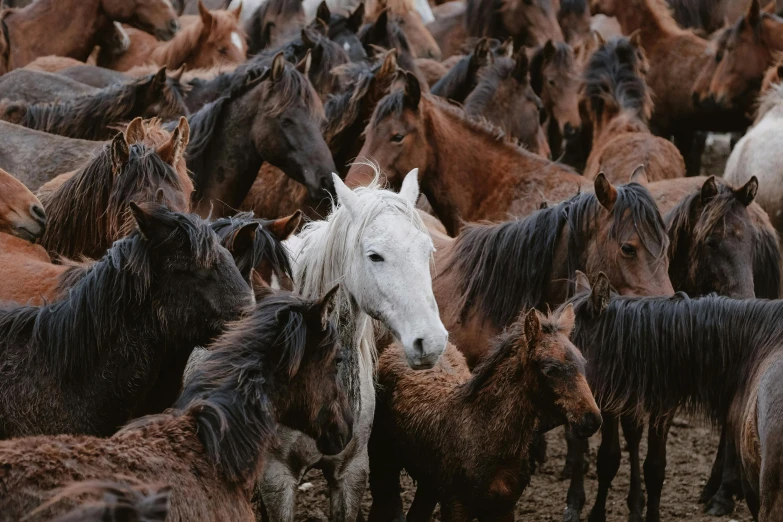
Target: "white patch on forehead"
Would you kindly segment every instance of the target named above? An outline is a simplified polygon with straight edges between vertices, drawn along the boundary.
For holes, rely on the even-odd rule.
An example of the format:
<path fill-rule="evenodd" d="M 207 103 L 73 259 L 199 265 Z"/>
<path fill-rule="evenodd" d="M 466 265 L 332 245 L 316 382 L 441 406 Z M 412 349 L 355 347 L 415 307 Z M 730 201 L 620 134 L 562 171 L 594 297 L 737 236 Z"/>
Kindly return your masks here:
<path fill-rule="evenodd" d="M 347 42 L 346 41 L 343 45 L 344 50 L 347 52 L 350 50 L 350 44 Z"/>
<path fill-rule="evenodd" d="M 243 51 L 242 39 L 241 39 L 240 35 L 236 32 L 232 32 L 231 35 L 231 40 L 234 45 L 238 48 L 240 52 Z"/>

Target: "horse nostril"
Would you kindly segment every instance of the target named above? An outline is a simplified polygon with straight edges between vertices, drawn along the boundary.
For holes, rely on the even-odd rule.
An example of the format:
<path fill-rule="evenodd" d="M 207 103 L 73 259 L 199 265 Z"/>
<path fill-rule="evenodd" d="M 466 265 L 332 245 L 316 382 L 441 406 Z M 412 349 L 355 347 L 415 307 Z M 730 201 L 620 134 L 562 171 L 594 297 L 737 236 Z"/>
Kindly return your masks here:
<path fill-rule="evenodd" d="M 567 122 L 564 127 L 565 136 L 569 138 L 575 136 L 576 134 L 576 128 L 573 127 L 570 122 Z"/>
<path fill-rule="evenodd" d="M 44 209 L 41 205 L 33 204 L 30 209 L 30 212 L 32 215 L 39 223 L 44 224 L 46 223 L 46 214 Z"/>
<path fill-rule="evenodd" d="M 180 28 L 179 23 L 177 19 L 173 19 L 169 21 L 169 29 L 172 33 L 176 33 L 179 29 Z"/>
<path fill-rule="evenodd" d="M 424 353 L 424 341 L 422 338 L 418 338 L 413 342 L 413 346 L 414 352 L 418 355 L 423 355 Z"/>

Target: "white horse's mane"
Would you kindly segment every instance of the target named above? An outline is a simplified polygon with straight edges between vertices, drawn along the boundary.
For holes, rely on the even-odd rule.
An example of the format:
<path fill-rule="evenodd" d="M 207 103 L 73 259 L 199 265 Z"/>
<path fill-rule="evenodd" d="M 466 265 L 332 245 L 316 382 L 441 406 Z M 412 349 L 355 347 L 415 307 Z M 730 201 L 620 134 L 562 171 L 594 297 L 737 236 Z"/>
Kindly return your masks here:
<path fill-rule="evenodd" d="M 762 95 L 759 100 L 759 104 L 756 117 L 754 124 L 758 124 L 769 112 L 778 107 L 783 107 L 783 84 L 772 84 L 767 92 Z"/>

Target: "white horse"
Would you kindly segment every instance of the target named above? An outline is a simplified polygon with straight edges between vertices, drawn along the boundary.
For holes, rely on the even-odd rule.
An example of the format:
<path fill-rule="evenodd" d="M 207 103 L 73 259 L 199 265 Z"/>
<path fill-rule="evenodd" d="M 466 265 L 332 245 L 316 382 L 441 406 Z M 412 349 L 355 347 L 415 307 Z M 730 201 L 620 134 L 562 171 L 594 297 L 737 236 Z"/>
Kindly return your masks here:
<path fill-rule="evenodd" d="M 319 453 L 313 440 L 303 433 L 280 427 L 278 431 L 280 445 L 269 453 L 260 489 L 264 505 L 270 522 L 294 520 L 295 496 L 300 480 L 309 469 L 320 468 L 330 486 L 331 521 L 355 522 L 366 486 L 368 471 L 367 445 L 371 430 L 375 406 L 374 374 L 375 368 L 374 319 L 387 328 L 403 343 L 410 366 L 420 369 L 432 367 L 446 347 L 447 333 L 440 319 L 431 284 L 430 268 L 433 244 L 414 206 L 419 194 L 417 171 L 412 171 L 405 179 L 399 194 L 379 188 L 377 178 L 372 185 L 352 191 L 335 175 L 334 179 L 339 205 L 326 220 L 308 224 L 295 240 L 289 243 L 296 287 L 304 296 L 315 295 L 339 282 L 340 286 L 334 317 L 341 335 L 344 354 L 338 373 L 347 390 L 354 409 L 354 431 L 352 440 L 341 454 L 329 458 Z"/>
<path fill-rule="evenodd" d="M 728 160 L 724 174 L 724 179 L 734 186 L 742 186 L 753 176 L 757 177 L 760 189 L 755 200 L 767 213 L 779 234 L 783 236 L 783 84 L 774 84 L 761 98 L 756 120 L 753 126 L 735 146 Z"/>

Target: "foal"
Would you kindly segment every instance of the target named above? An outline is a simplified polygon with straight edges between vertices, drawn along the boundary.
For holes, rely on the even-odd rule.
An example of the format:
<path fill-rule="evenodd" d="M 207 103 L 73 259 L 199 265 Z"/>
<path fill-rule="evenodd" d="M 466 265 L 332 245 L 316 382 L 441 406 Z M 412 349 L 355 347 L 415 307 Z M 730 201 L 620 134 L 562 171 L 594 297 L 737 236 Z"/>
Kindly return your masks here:
<path fill-rule="evenodd" d="M 0 372 L 3 391 L 0 403 L 0 438 L 39 434 L 78 433 L 108 436 L 129 419 L 146 400 L 160 398 L 148 396 L 160 383 L 177 378 L 174 374 L 159 372 L 181 358 L 187 358 L 194 346 L 206 344 L 221 331 L 226 322 L 236 319 L 252 302 L 252 294 L 227 251 L 219 246 L 214 232 L 198 218 L 170 212 L 164 207 L 151 204 L 141 207 L 131 203 L 130 209 L 139 230 L 115 243 L 103 259 L 83 270 L 83 274 L 64 300 L 41 307 L 20 307 L 4 310 L 0 315 L 3 348 Z"/>
<path fill-rule="evenodd" d="M 5 466 L 0 474 L 0 489 L 5 492 L 0 502 L 0 521 L 18 520 L 41 504 L 42 493 L 75 480 L 103 479 L 167 484 L 170 488 L 170 522 L 209 521 L 255 521 L 250 501 L 251 487 L 263 471 L 266 454 L 274 444 L 278 424 L 300 429 L 314 438 L 320 451 L 330 455 L 340 451 L 351 438 L 353 421 L 345 390 L 336 377 L 341 357 L 337 332 L 329 320 L 336 288 L 319 300 L 309 300 L 289 294 L 267 297 L 257 305 L 252 315 L 236 323 L 216 342 L 201 365 L 188 380 L 174 408 L 161 415 L 147 417 L 134 421 L 108 439 L 71 436 L 22 438 L 0 443 L 0 456 Z M 67 509 L 62 503 L 37 511 L 33 520 L 44 520 Z"/>
<path fill-rule="evenodd" d="M 515 506 L 530 480 L 531 470 L 529 451 L 533 437 L 565 423 L 579 437 L 590 437 L 601 425 L 601 416 L 585 378 L 584 359 L 568 338 L 573 327 L 573 307 L 566 307 L 560 314 L 545 316 L 535 310 L 526 311 L 495 344 L 494 350 L 471 376 L 464 360 L 451 344 L 434 369 L 418 372 L 409 369 L 399 345 L 391 345 L 380 355 L 378 376 L 379 392 L 376 419 L 370 443 L 372 505 L 369 522 L 403 519 L 398 473 L 403 469 L 417 482 L 416 494 L 407 517 L 408 522 L 429 521 L 437 502 L 441 507 L 441 518 L 444 522 L 492 519 L 512 520 Z"/>

